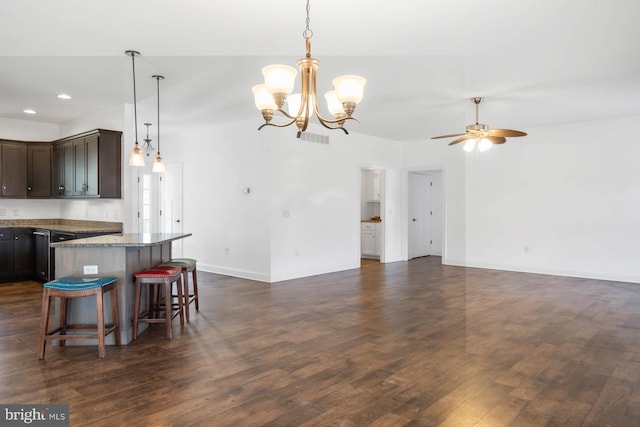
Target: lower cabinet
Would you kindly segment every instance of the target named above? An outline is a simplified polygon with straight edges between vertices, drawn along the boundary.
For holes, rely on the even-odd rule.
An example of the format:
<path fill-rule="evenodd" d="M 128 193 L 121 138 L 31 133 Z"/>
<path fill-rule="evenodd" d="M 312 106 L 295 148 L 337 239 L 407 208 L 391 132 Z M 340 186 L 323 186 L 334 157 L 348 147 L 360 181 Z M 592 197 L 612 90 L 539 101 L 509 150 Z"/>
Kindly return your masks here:
<path fill-rule="evenodd" d="M 0 279 L 5 280 L 15 280 L 30 279 L 34 277 L 35 263 L 35 243 L 32 229 L 22 228 L 14 228 L 12 229 L 0 229 Z"/>
<path fill-rule="evenodd" d="M 380 223 L 361 223 L 361 255 L 365 257 L 379 257 L 381 252 L 380 249 L 380 242 L 381 238 L 380 227 Z"/>

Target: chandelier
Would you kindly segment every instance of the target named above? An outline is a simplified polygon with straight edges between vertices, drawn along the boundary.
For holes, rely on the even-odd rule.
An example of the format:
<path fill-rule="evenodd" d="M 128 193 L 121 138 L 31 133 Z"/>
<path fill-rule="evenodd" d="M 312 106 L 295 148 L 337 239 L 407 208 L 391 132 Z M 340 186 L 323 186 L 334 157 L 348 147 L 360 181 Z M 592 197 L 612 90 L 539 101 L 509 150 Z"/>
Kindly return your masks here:
<path fill-rule="evenodd" d="M 348 131 L 343 127 L 346 120 L 356 120 L 352 116 L 356 106 L 362 99 L 366 79 L 360 76 L 348 75 L 338 77 L 333 80 L 334 90 L 325 93 L 328 109 L 333 118 L 326 118 L 319 112 L 316 85 L 317 71 L 319 67 L 319 61 L 311 57 L 311 40 L 313 33 L 310 28 L 309 8 L 309 0 L 306 1 L 306 27 L 303 33 L 306 46 L 306 56 L 298 61 L 297 65 L 301 75 L 301 92 L 292 94 L 298 70 L 287 65 L 271 65 L 264 67 L 262 71 L 265 80 L 264 84 L 253 86 L 252 91 L 254 95 L 256 107 L 260 110 L 265 121 L 258 129 L 259 130 L 266 126 L 287 127 L 295 123 L 298 129 L 297 138 L 306 130 L 310 119 L 314 114 L 321 125 L 329 129 L 341 129 L 348 135 Z M 284 123 L 271 123 L 277 112 L 286 118 Z M 287 103 L 287 111 L 283 108 Z"/>

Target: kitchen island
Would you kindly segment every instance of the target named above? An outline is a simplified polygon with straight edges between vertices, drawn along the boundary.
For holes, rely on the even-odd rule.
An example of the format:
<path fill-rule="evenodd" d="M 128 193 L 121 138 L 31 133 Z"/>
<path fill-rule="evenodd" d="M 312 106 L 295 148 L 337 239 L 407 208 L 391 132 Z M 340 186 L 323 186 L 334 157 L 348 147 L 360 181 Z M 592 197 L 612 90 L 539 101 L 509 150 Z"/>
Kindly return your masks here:
<path fill-rule="evenodd" d="M 50 244 L 55 251 L 55 268 L 57 278 L 68 276 L 109 276 L 116 277 L 118 281 L 117 291 L 118 293 L 120 333 L 121 343 L 126 344 L 132 341 L 132 327 L 134 296 L 134 273 L 152 267 L 171 258 L 172 246 L 173 241 L 191 236 L 191 233 L 183 234 L 154 233 L 150 234 L 125 234 L 99 236 Z M 95 323 L 95 300 L 89 297 L 72 301 L 68 322 L 88 324 Z M 110 334 L 107 338 L 107 344 L 114 344 L 114 338 Z M 111 322 L 110 313 L 105 313 L 105 322 Z M 84 342 L 77 340 L 77 344 L 90 344 L 93 342 Z M 110 302 L 104 301 L 107 307 Z M 142 301 L 146 302 L 144 295 Z M 141 325 L 142 331 L 145 325 Z"/>

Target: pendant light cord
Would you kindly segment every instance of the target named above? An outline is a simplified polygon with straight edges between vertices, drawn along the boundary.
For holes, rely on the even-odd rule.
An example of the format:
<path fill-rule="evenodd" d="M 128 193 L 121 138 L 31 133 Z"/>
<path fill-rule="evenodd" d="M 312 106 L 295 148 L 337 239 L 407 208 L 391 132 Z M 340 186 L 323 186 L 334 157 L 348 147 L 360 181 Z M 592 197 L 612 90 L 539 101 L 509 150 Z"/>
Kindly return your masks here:
<path fill-rule="evenodd" d="M 159 86 L 160 76 L 155 76 L 157 81 L 157 123 L 158 135 L 157 139 L 158 149 L 158 157 L 160 154 L 160 118 L 159 120 L 160 113 L 159 115 L 160 109 L 160 103 Z"/>
<path fill-rule="evenodd" d="M 159 83 L 161 79 L 164 79 L 164 76 L 160 75 L 153 75 L 152 77 L 156 79 L 157 81 L 157 127 L 158 135 L 157 139 L 158 149 L 158 156 L 160 156 L 160 98 Z"/>
<path fill-rule="evenodd" d="M 135 144 L 138 145 L 138 139 L 137 116 L 137 105 L 136 90 L 135 67 L 135 56 L 140 54 L 139 52 L 131 50 L 124 52 L 131 56 L 132 60 L 133 80 L 133 88 L 134 110 L 134 117 L 135 139 Z"/>

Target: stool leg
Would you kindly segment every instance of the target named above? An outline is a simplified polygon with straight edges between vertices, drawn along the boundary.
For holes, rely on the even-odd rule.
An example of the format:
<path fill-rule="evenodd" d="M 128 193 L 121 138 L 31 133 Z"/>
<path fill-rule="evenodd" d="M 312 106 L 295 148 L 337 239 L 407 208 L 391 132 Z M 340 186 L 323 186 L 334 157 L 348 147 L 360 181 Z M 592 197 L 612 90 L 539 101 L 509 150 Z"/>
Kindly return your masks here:
<path fill-rule="evenodd" d="M 195 266 L 192 272 L 192 278 L 194 295 L 195 305 L 196 311 L 199 311 L 199 300 L 198 295 L 197 274 L 196 269 Z"/>
<path fill-rule="evenodd" d="M 178 305 L 181 325 L 184 325 L 184 308 L 185 310 L 184 303 L 183 286 L 182 279 L 182 275 L 179 275 L 178 278 L 177 283 L 178 301 Z"/>
<path fill-rule="evenodd" d="M 186 320 L 188 323 L 190 319 L 189 300 L 189 292 L 188 271 L 184 268 L 182 273 L 183 279 L 183 290 L 184 304 L 183 302 L 185 312 Z"/>
<path fill-rule="evenodd" d="M 66 332 L 67 318 L 67 308 L 68 300 L 64 297 L 60 297 L 60 314 L 59 319 L 61 331 L 60 329 L 60 336 L 66 335 L 67 331 Z M 59 340 L 59 346 L 64 348 L 66 340 L 64 338 Z"/>
<path fill-rule="evenodd" d="M 115 336 L 115 345 L 121 345 L 120 329 L 119 324 L 118 306 L 117 289 L 117 284 L 115 284 L 111 290 L 110 298 L 111 302 L 112 322 L 115 328 L 113 332 L 114 332 Z"/>
<path fill-rule="evenodd" d="M 171 297 L 172 287 L 172 283 L 169 279 L 165 279 L 165 313 L 166 319 L 167 337 L 172 340 L 172 304 Z"/>
<path fill-rule="evenodd" d="M 105 331 L 104 308 L 103 293 L 103 289 L 98 289 L 96 292 L 96 306 L 97 328 L 98 342 L 99 358 L 101 359 L 105 358 L 106 353 L 105 350 Z"/>
<path fill-rule="evenodd" d="M 137 337 L 139 317 L 140 304 L 141 294 L 141 285 L 139 281 L 136 281 L 135 289 L 134 308 L 133 317 L 134 315 L 133 322 L 133 328 L 132 337 L 134 341 Z"/>
<path fill-rule="evenodd" d="M 44 359 L 45 352 L 46 348 L 46 336 L 48 332 L 49 315 L 50 307 L 50 302 L 49 289 L 44 287 L 43 294 L 42 303 L 40 324 L 39 345 L 39 359 Z"/>

